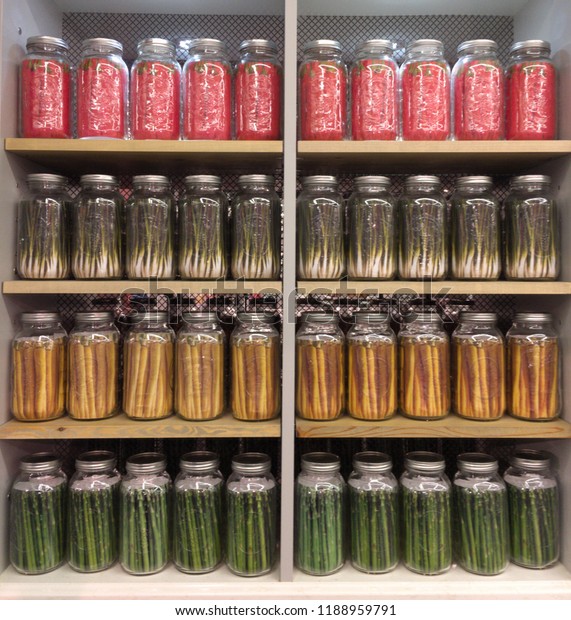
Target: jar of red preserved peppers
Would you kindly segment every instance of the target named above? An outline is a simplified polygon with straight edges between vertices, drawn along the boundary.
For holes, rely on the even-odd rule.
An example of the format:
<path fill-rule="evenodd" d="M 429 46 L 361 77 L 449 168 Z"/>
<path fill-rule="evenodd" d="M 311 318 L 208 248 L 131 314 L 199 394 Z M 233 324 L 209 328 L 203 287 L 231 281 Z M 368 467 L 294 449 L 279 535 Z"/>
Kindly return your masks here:
<path fill-rule="evenodd" d="M 326 40 L 309 41 L 304 47 L 303 59 L 300 69 L 299 77 L 300 105 L 300 139 L 305 140 L 341 140 L 345 138 L 347 119 L 347 106 L 346 102 L 347 82 L 347 71 L 341 55 L 341 45 L 338 41 Z"/>
<path fill-rule="evenodd" d="M 357 49 L 355 59 L 351 69 L 351 106 L 352 140 L 395 140 L 398 135 L 398 66 L 393 56 L 394 44 L 387 40 L 368 40 Z"/>
<path fill-rule="evenodd" d="M 129 73 L 122 56 L 123 48 L 121 43 L 113 39 L 96 38 L 82 41 L 82 57 L 77 72 L 77 133 L 79 138 L 107 138 L 124 139 L 128 137 L 128 91 Z"/>
<path fill-rule="evenodd" d="M 66 42 L 61 39 L 48 36 L 36 36 L 28 38 L 26 45 L 27 53 L 20 67 L 20 136 L 24 138 L 72 138 L 71 113 L 72 88 L 71 81 L 71 68 L 67 53 L 69 48 Z"/>
<path fill-rule="evenodd" d="M 400 71 L 402 99 L 402 139 L 407 140 L 447 140 L 450 136 L 451 122 L 450 99 L 450 68 L 443 54 L 443 44 L 440 40 L 423 39 L 412 42 L 406 49 L 405 59 Z"/>
<path fill-rule="evenodd" d="M 232 72 L 226 46 L 223 42 L 215 39 L 195 39 L 188 44 L 189 58 L 183 67 L 183 138 L 193 140 L 231 140 L 232 119 L 231 92 Z"/>
<path fill-rule="evenodd" d="M 556 70 L 550 58 L 551 47 L 549 42 L 540 40 L 528 40 L 515 43 L 511 48 L 506 78 L 507 90 L 506 139 L 511 140 L 539 140 L 556 138 Z"/>
<path fill-rule="evenodd" d="M 282 75 L 282 68 L 277 57 L 277 47 L 272 41 L 259 39 L 244 40 L 240 45 L 240 58 L 236 69 L 235 92 L 235 108 L 236 140 L 279 140 L 281 135 Z"/>
<path fill-rule="evenodd" d="M 504 138 L 504 72 L 497 55 L 498 44 L 491 40 L 481 39 L 463 42 L 458 47 L 457 52 L 459 58 L 452 71 L 452 83 L 454 107 L 454 138 L 458 140 L 500 140 Z"/>
<path fill-rule="evenodd" d="M 176 45 L 165 39 L 151 38 L 140 41 L 137 47 L 138 56 L 131 68 L 131 115 L 132 137 L 138 139 L 178 140 L 180 135 L 180 87 L 181 73 L 180 66 L 176 58 Z"/>

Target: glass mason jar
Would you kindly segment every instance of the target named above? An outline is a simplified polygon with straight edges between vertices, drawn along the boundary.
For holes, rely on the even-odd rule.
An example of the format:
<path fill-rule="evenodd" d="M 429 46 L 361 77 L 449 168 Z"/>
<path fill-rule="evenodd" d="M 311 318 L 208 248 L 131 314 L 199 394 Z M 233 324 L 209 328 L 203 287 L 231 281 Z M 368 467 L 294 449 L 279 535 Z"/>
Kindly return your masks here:
<path fill-rule="evenodd" d="M 204 451 L 195 451 L 183 455 L 180 460 L 180 472 L 174 481 L 174 509 L 172 550 L 174 563 L 179 570 L 186 573 L 205 573 L 213 571 L 222 561 L 223 549 L 223 539 L 222 535 L 223 519 L 224 479 L 219 470 L 220 459 L 215 453 Z"/>
<path fill-rule="evenodd" d="M 227 224 L 228 204 L 226 196 L 221 189 L 221 177 L 212 175 L 192 175 L 185 178 L 185 192 L 179 203 L 178 214 L 178 272 L 182 279 L 215 279 L 227 277 Z"/>
<path fill-rule="evenodd" d="M 296 412 L 302 418 L 316 420 L 330 420 L 338 418 L 343 412 L 345 404 L 345 336 L 339 326 L 339 316 L 315 311 L 302 314 L 301 323 L 296 335 Z"/>
<path fill-rule="evenodd" d="M 397 202 L 390 194 L 390 179 L 382 176 L 363 176 L 355 178 L 353 192 L 348 201 L 348 229 L 349 233 L 347 273 L 350 278 L 363 279 L 390 280 L 395 278 L 397 266 Z"/>
<path fill-rule="evenodd" d="M 506 138 L 510 140 L 551 140 L 557 138 L 557 76 L 556 69 L 550 57 L 551 47 L 549 42 L 540 40 L 528 40 L 515 43 L 510 50 L 510 56 L 506 73 L 507 93 Z"/>
<path fill-rule="evenodd" d="M 120 560 L 122 568 L 128 573 L 136 575 L 147 575 L 159 572 L 166 566 L 169 558 L 170 538 L 171 480 L 166 470 L 166 459 L 164 455 L 156 452 L 134 454 L 126 460 L 126 474 L 122 480 L 120 488 Z"/>
<path fill-rule="evenodd" d="M 299 72 L 299 106 L 300 140 L 342 140 L 346 137 L 347 125 L 347 68 L 342 58 L 341 45 L 338 41 L 328 40 L 315 40 L 305 44 L 303 50 L 303 57 Z"/>
<path fill-rule="evenodd" d="M 270 572 L 276 557 L 277 523 L 277 500 L 278 494 L 277 483 L 271 472 L 271 461 L 268 455 L 260 453 L 243 453 L 232 458 L 232 471 L 226 486 L 227 523 L 226 540 L 226 561 L 229 569 L 237 575 L 249 577 L 259 576 Z"/>
<path fill-rule="evenodd" d="M 511 561 L 523 567 L 538 569 L 546 568 L 558 562 L 560 550 L 560 506 L 558 481 L 551 467 L 552 456 L 548 452 L 532 450 L 518 450 L 510 460 L 510 466 L 503 475 L 507 485 L 509 502 L 510 522 Z"/>
<path fill-rule="evenodd" d="M 459 319 L 459 323 L 452 336 L 453 381 L 454 389 L 453 409 L 456 414 L 466 418 L 478 420 L 494 420 L 502 417 L 506 409 L 506 370 L 504 338 L 497 326 L 497 315 L 493 313 L 483 313 L 461 312 Z"/>
<path fill-rule="evenodd" d="M 129 71 L 123 59 L 123 45 L 115 39 L 95 38 L 82 41 L 82 56 L 77 71 L 77 138 L 93 138 L 124 139 L 129 137 L 128 132 Z"/>
<path fill-rule="evenodd" d="M 72 234 L 71 263 L 73 277 L 77 279 L 120 279 L 123 274 L 122 237 L 124 201 L 119 191 L 119 184 L 116 176 L 98 175 L 82 175 L 80 179 L 81 191 L 74 203 L 72 210 Z"/>
<path fill-rule="evenodd" d="M 183 68 L 183 115 L 182 138 L 190 140 L 230 140 L 232 136 L 232 70 L 226 46 L 223 42 L 215 39 L 196 39 L 191 41 L 188 46 L 189 57 Z"/>
<path fill-rule="evenodd" d="M 343 197 L 339 191 L 337 178 L 333 176 L 321 175 L 302 178 L 302 190 L 297 199 L 297 274 L 299 279 L 326 279 L 335 280 L 344 275 L 346 265 L 344 230 L 345 209 Z"/>
<path fill-rule="evenodd" d="M 58 418 L 65 414 L 67 333 L 62 326 L 59 314 L 41 311 L 22 313 L 20 317 L 21 327 L 12 342 L 12 415 L 20 421 L 44 421 Z"/>
<path fill-rule="evenodd" d="M 462 42 L 457 49 L 458 59 L 452 71 L 452 85 L 454 112 L 454 139 L 459 140 L 502 140 L 505 136 L 505 95 L 504 72 L 498 57 L 498 44 L 491 40 L 479 39 Z"/>
<path fill-rule="evenodd" d="M 26 279 L 67 279 L 70 274 L 69 245 L 69 233 L 68 224 L 72 201 L 66 189 L 67 179 L 62 176 L 50 174 L 31 174 L 27 176 L 28 192 L 20 201 L 18 207 L 18 230 L 16 266 L 19 277 Z"/>
<path fill-rule="evenodd" d="M 446 278 L 448 267 L 447 203 L 441 191 L 441 183 L 438 177 L 426 175 L 424 176 L 411 176 L 406 179 L 404 192 L 398 203 L 400 223 L 399 275 L 400 279 L 417 280 L 425 279 L 438 280 Z"/>
<path fill-rule="evenodd" d="M 509 560 L 509 522 L 507 488 L 498 471 L 498 462 L 494 457 L 480 453 L 466 453 L 458 456 L 457 461 L 458 471 L 453 480 L 453 491 L 456 523 L 455 528 L 456 551 L 459 564 L 467 571 L 481 575 L 496 575 L 502 573 L 507 567 Z"/>
<path fill-rule="evenodd" d="M 71 66 L 68 54 L 69 45 L 61 39 L 49 36 L 34 36 L 28 38 L 26 44 L 26 54 L 20 66 L 19 135 L 23 138 L 73 138 L 71 115 L 73 87 L 72 89 Z"/>
<path fill-rule="evenodd" d="M 212 312 L 189 312 L 182 315 L 183 325 L 176 335 L 175 354 L 175 412 L 186 420 L 211 420 L 223 414 L 224 410 L 225 380 L 225 353 L 226 337 L 216 314 Z"/>
<path fill-rule="evenodd" d="M 119 380 L 120 334 L 114 323 L 114 312 L 75 312 L 75 325 L 69 335 L 68 353 L 69 357 L 67 411 L 71 418 L 87 420 L 108 418 L 119 410 Z"/>
<path fill-rule="evenodd" d="M 76 470 L 69 484 L 68 497 L 68 562 L 74 570 L 87 573 L 100 571 L 112 567 L 118 556 L 118 542 L 119 490 L 121 477 L 116 467 L 116 456 L 110 451 L 92 451 L 81 454 L 75 461 Z"/>
<path fill-rule="evenodd" d="M 152 311 L 144 313 L 142 317 L 133 317 L 132 325 L 124 339 L 123 409 L 127 416 L 134 419 L 159 419 L 169 416 L 173 411 L 174 389 L 174 349 L 175 333 L 169 325 L 167 312 Z"/>
<path fill-rule="evenodd" d="M 439 419 L 448 415 L 450 408 L 450 343 L 441 319 L 436 313 L 426 312 L 412 316 L 402 326 L 398 335 L 399 349 L 399 400 L 401 413 L 407 417 L 425 419 Z"/>
<path fill-rule="evenodd" d="M 31 575 L 51 572 L 63 564 L 65 557 L 65 525 L 67 478 L 61 467 L 61 461 L 55 454 L 41 452 L 25 456 L 20 459 L 20 472 L 12 484 L 9 496 L 10 561 L 14 569 L 20 573 Z"/>
<path fill-rule="evenodd" d="M 275 418 L 280 413 L 280 362 L 281 356 L 280 335 L 274 324 L 280 319 L 272 315 L 256 313 L 238 313 L 237 322 L 230 339 L 231 357 L 231 406 L 233 416 L 237 419 L 251 421 L 261 421 Z"/>
<path fill-rule="evenodd" d="M 388 40 L 377 39 L 364 42 L 357 48 L 351 70 L 351 114 L 352 140 L 396 140 L 399 132 L 398 116 L 398 66 L 394 58 L 395 44 Z"/>
<path fill-rule="evenodd" d="M 449 140 L 451 129 L 450 82 L 450 67 L 444 57 L 444 47 L 441 41 L 429 39 L 415 40 L 407 46 L 404 61 L 400 69 L 401 97 L 401 135 L 404 140 Z"/>
<path fill-rule="evenodd" d="M 239 48 L 240 56 L 236 69 L 235 90 L 235 108 L 236 140 L 279 140 L 281 136 L 282 109 L 282 81 L 283 75 L 282 68 L 277 56 L 277 46 L 272 41 L 260 39 L 242 41 Z"/>
<path fill-rule="evenodd" d="M 175 251 L 174 247 L 176 208 L 174 197 L 170 190 L 170 182 L 167 177 L 158 175 L 139 175 L 133 177 L 133 194 L 126 206 L 126 270 L 128 279 L 145 279 L 150 278 L 173 279 L 176 273 Z"/>
<path fill-rule="evenodd" d="M 137 58 L 132 65 L 130 77 L 131 109 L 131 129 L 133 139 L 147 139 L 178 140 L 180 136 L 181 69 L 176 57 L 176 46 L 166 39 L 150 38 L 139 42 L 137 46 Z"/>
<path fill-rule="evenodd" d="M 355 418 L 370 420 L 381 420 L 391 418 L 398 410 L 397 395 L 397 338 L 390 326 L 389 316 L 385 314 L 359 312 L 354 315 L 355 323 L 347 333 L 348 379 L 348 414 Z"/>
<path fill-rule="evenodd" d="M 403 559 L 405 567 L 414 572 L 426 575 L 436 575 L 446 572 L 452 565 L 452 491 L 450 481 L 444 472 L 445 468 L 444 458 L 439 454 L 421 451 L 408 453 L 405 458 L 405 471 L 400 479 L 401 491 L 401 498 L 403 550 Z"/>
<path fill-rule="evenodd" d="M 552 322 L 552 315 L 545 313 L 516 313 L 513 324 L 506 336 L 508 355 L 508 412 L 515 417 L 535 421 L 551 420 L 559 416 L 561 412 L 560 368 L 561 364 L 560 340 Z"/>
<path fill-rule="evenodd" d="M 473 280 L 497 280 L 501 273 L 501 217 L 499 204 L 492 192 L 492 178 L 483 176 L 469 176 L 459 178 L 456 183 L 456 190 L 451 199 L 451 275 L 454 279 Z"/>
<path fill-rule="evenodd" d="M 232 204 L 231 231 L 231 276 L 236 279 L 277 279 L 280 272 L 281 202 L 275 190 L 275 181 L 273 176 L 252 174 L 240 176 L 238 180 L 239 189 Z"/>
<path fill-rule="evenodd" d="M 390 456 L 379 452 L 361 452 L 353 456 L 353 471 L 348 480 L 351 541 L 351 559 L 353 567 L 365 573 L 383 573 L 393 570 L 399 562 L 399 542 L 400 536 L 399 513 L 399 493 L 398 482 L 392 471 L 392 460 Z"/>
<path fill-rule="evenodd" d="M 557 203 L 551 191 L 551 177 L 542 175 L 525 175 L 512 178 L 510 182 L 510 192 L 505 203 L 506 256 L 505 263 L 505 277 L 509 280 L 557 280 L 560 269 L 560 224 Z"/>
<path fill-rule="evenodd" d="M 321 576 L 337 572 L 345 563 L 346 537 L 346 484 L 340 472 L 340 460 L 338 456 L 325 452 L 305 453 L 301 458 L 301 471 L 296 480 L 295 489 L 295 566 L 307 574 Z"/>

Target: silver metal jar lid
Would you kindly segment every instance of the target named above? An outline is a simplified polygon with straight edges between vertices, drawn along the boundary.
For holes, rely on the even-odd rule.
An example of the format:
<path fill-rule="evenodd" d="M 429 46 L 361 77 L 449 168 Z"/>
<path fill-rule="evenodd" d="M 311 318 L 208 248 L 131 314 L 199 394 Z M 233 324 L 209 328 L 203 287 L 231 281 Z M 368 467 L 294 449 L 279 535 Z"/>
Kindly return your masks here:
<path fill-rule="evenodd" d="M 269 473 L 271 469 L 271 459 L 267 454 L 254 452 L 251 452 L 233 456 L 231 463 L 232 471 L 242 474 L 262 474 Z"/>
<path fill-rule="evenodd" d="M 155 324 L 164 323 L 168 323 L 169 317 L 168 313 L 163 311 L 149 311 L 142 313 L 135 313 L 129 317 L 129 321 L 133 323 L 147 322 Z"/>
<path fill-rule="evenodd" d="M 74 320 L 76 324 L 80 323 L 91 322 L 110 322 L 114 320 L 114 313 L 110 311 L 99 311 L 97 312 L 78 312 L 74 314 Z"/>
<path fill-rule="evenodd" d="M 464 176 L 466 177 L 461 177 L 456 180 L 456 188 L 459 189 L 475 186 L 483 186 L 487 189 L 492 188 L 493 184 L 492 178 L 488 176 Z"/>
<path fill-rule="evenodd" d="M 241 312 L 237 314 L 237 318 L 239 322 L 244 323 L 253 324 L 257 323 L 268 324 L 274 324 L 277 319 L 276 315 L 268 313 L 245 312 Z"/>
<path fill-rule="evenodd" d="M 367 451 L 358 453 L 353 456 L 353 468 L 360 473 L 379 473 L 392 471 L 392 458 L 388 455 L 384 453 L 375 451 Z"/>
<path fill-rule="evenodd" d="M 523 40 L 525 41 L 520 41 L 513 44 L 510 49 L 510 54 L 520 51 L 525 51 L 534 49 L 541 53 L 542 51 L 545 55 L 549 55 L 551 52 L 551 45 L 548 41 L 542 40 Z"/>
<path fill-rule="evenodd" d="M 554 317 L 549 313 L 535 313 L 524 312 L 520 313 L 516 313 L 513 320 L 514 323 L 542 323 L 547 324 L 552 322 Z"/>
<path fill-rule="evenodd" d="M 216 453 L 209 451 L 194 451 L 185 454 L 180 458 L 179 466 L 181 471 L 191 473 L 205 473 L 218 470 L 220 463 L 220 458 Z"/>
<path fill-rule="evenodd" d="M 123 45 L 118 41 L 113 39 L 107 38 L 92 38 L 83 41 L 81 45 L 82 52 L 83 51 L 96 47 L 102 48 L 103 50 L 113 52 L 122 55 L 123 51 Z"/>
<path fill-rule="evenodd" d="M 310 176 L 302 177 L 301 182 L 303 187 L 314 185 L 328 185 L 333 187 L 337 187 L 338 183 L 337 177 L 330 175 L 314 175 Z"/>
<path fill-rule="evenodd" d="M 421 323 L 425 323 L 442 324 L 442 320 L 440 316 L 435 312 L 422 312 L 415 314 L 411 315 L 405 318 L 405 322 L 411 324 L 416 322 Z"/>
<path fill-rule="evenodd" d="M 28 38 L 26 42 L 26 47 L 27 51 L 31 51 L 28 49 L 33 46 L 42 45 L 58 48 L 60 50 L 65 51 L 69 51 L 69 46 L 63 39 L 55 37 L 42 35 L 34 36 Z"/>
<path fill-rule="evenodd" d="M 304 44 L 303 48 L 303 52 L 313 49 L 317 49 L 321 48 L 332 49 L 336 51 L 341 52 L 342 50 L 342 46 L 340 42 L 335 40 L 319 39 L 321 40 L 316 40 L 310 41 Z"/>
<path fill-rule="evenodd" d="M 533 471 L 540 471 L 550 468 L 552 459 L 552 455 L 546 451 L 542 451 L 529 449 L 523 449 L 516 452 L 510 459 L 511 466 L 521 469 Z"/>
<path fill-rule="evenodd" d="M 339 324 L 339 315 L 323 312 L 306 312 L 301 315 L 301 323 L 326 323 Z"/>
<path fill-rule="evenodd" d="M 414 452 L 410 452 L 405 455 L 404 465 L 407 470 L 422 473 L 437 473 L 445 471 L 445 462 L 442 455 L 433 452 L 423 451 L 416 451 Z"/>
<path fill-rule="evenodd" d="M 334 454 L 326 452 L 313 452 L 302 455 L 301 460 L 301 467 L 302 471 L 310 473 L 331 473 L 338 472 L 341 466 L 339 457 Z"/>
<path fill-rule="evenodd" d="M 389 315 L 386 313 L 364 312 L 358 312 L 353 315 L 355 320 L 355 324 L 371 324 L 388 323 L 389 319 Z"/>
<path fill-rule="evenodd" d="M 440 179 L 436 176 L 432 175 L 414 175 L 406 178 L 405 183 L 405 188 L 409 188 L 416 185 L 428 185 L 433 186 L 434 189 L 438 189 L 441 187 L 441 183 Z"/>
<path fill-rule="evenodd" d="M 197 39 L 194 39 L 188 42 L 188 51 L 190 52 L 197 48 L 205 48 L 221 52 L 225 54 L 227 53 L 227 47 L 225 43 L 220 40 L 208 38 L 201 38 Z"/>
<path fill-rule="evenodd" d="M 190 175 L 185 177 L 184 181 L 185 185 L 202 184 L 221 186 L 221 176 L 202 174 L 204 175 Z"/>
<path fill-rule="evenodd" d="M 137 45 L 137 52 L 139 53 L 148 49 L 153 48 L 162 52 L 167 53 L 173 55 L 176 53 L 176 45 L 168 39 L 160 38 L 148 38 L 140 41 Z"/>
<path fill-rule="evenodd" d="M 98 174 L 89 174 L 87 175 L 82 175 L 80 178 L 80 185 L 95 184 L 101 184 L 118 185 L 118 179 L 114 176 L 110 175 Z"/>
<path fill-rule="evenodd" d="M 542 184 L 551 185 L 551 177 L 546 175 L 524 175 L 513 177 L 510 181 L 510 186 L 512 187 L 523 186 L 531 184 Z"/>
<path fill-rule="evenodd" d="M 28 473 L 48 473 L 60 469 L 62 465 L 62 461 L 54 453 L 46 452 L 39 452 L 25 456 L 20 459 L 20 471 Z"/>
<path fill-rule="evenodd" d="M 391 182 L 389 178 L 385 176 L 375 175 L 370 175 L 368 176 L 359 176 L 354 179 L 354 183 L 356 188 L 361 188 L 362 186 L 373 185 L 379 185 L 386 189 L 390 188 Z"/>
<path fill-rule="evenodd" d="M 473 323 L 497 323 L 498 317 L 496 313 L 472 312 L 461 312 L 459 318 L 460 323 L 468 322 Z"/>
<path fill-rule="evenodd" d="M 157 452 L 147 452 L 134 455 L 128 458 L 126 462 L 126 470 L 128 473 L 141 475 L 144 474 L 157 474 L 165 471 L 167 462 L 165 455 Z"/>
<path fill-rule="evenodd" d="M 474 40 L 469 40 L 462 43 L 458 45 L 457 50 L 457 55 L 466 54 L 472 51 L 477 51 L 483 49 L 490 49 L 494 51 L 498 51 L 498 45 L 495 41 L 488 39 L 478 39 Z"/>
<path fill-rule="evenodd" d="M 141 185 L 152 184 L 162 185 L 167 187 L 171 185 L 168 177 L 161 175 L 137 175 L 132 177 L 132 182 L 134 187 L 140 187 Z"/>
<path fill-rule="evenodd" d="M 184 321 L 191 324 L 208 323 L 216 323 L 220 320 L 218 316 L 215 312 L 184 312 L 182 315 L 183 322 Z"/>
<path fill-rule="evenodd" d="M 251 39 L 242 41 L 239 46 L 239 52 L 245 52 L 252 49 L 261 49 L 266 52 L 273 53 L 277 53 L 277 45 L 273 41 L 264 39 Z"/>
<path fill-rule="evenodd" d="M 493 456 L 483 453 L 476 453 L 466 453 L 460 454 L 457 458 L 457 465 L 459 470 L 466 473 L 483 474 L 489 474 L 497 472 L 498 468 L 498 461 Z"/>
<path fill-rule="evenodd" d="M 20 315 L 20 322 L 23 324 L 29 324 L 41 322 L 44 323 L 57 323 L 61 322 L 61 318 L 59 313 L 55 312 L 39 311 L 33 312 L 25 312 Z"/>
<path fill-rule="evenodd" d="M 38 183 L 50 183 L 59 185 L 64 186 L 68 183 L 68 179 L 64 176 L 60 175 L 45 173 L 36 173 L 27 175 L 27 184 Z"/>
<path fill-rule="evenodd" d="M 410 42 L 406 47 L 406 53 L 413 50 L 418 48 L 429 47 L 435 48 L 442 52 L 444 48 L 443 42 L 441 40 L 431 39 L 421 39 Z"/>
<path fill-rule="evenodd" d="M 79 455 L 75 462 L 75 467 L 78 472 L 92 473 L 103 472 L 112 470 L 116 467 L 117 459 L 115 454 L 111 451 L 97 450 L 93 451 L 85 452 Z"/>
<path fill-rule="evenodd" d="M 356 49 L 355 53 L 358 54 L 368 52 L 378 52 L 392 54 L 395 48 L 395 44 L 391 41 L 386 39 L 371 39 L 361 43 Z"/>
<path fill-rule="evenodd" d="M 239 185 L 250 184 L 258 184 L 269 185 L 274 186 L 275 181 L 274 177 L 270 175 L 257 174 L 239 175 L 238 182 Z"/>

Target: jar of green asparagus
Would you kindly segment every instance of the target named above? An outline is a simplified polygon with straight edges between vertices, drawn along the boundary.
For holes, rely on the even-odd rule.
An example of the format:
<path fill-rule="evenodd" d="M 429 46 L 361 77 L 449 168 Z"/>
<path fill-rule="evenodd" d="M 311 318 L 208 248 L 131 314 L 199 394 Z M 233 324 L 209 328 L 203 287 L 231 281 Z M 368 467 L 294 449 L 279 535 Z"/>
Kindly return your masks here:
<path fill-rule="evenodd" d="M 121 477 L 116 468 L 116 456 L 110 451 L 92 451 L 83 453 L 76 459 L 75 466 L 76 470 L 69 484 L 68 499 L 68 560 L 71 567 L 79 572 L 91 573 L 107 569 L 115 563 L 118 553 L 118 542 L 119 490 Z"/>
<path fill-rule="evenodd" d="M 469 176 L 459 178 L 456 183 L 456 190 L 451 199 L 451 275 L 453 279 L 470 280 L 497 280 L 501 274 L 500 211 L 499 204 L 492 192 L 492 178 L 484 176 Z"/>
<path fill-rule="evenodd" d="M 344 226 L 344 201 L 338 187 L 338 181 L 335 176 L 317 175 L 302 178 L 302 190 L 297 200 L 297 274 L 299 279 L 312 280 L 335 280 L 344 275 L 346 262 L 345 255 Z"/>
<path fill-rule="evenodd" d="M 509 280 L 555 280 L 559 277 L 561 252 L 560 245 L 560 226 L 558 208 L 551 189 L 551 177 L 542 175 L 525 175 L 512 178 L 510 185 L 510 193 L 505 202 L 505 220 L 506 252 L 505 277 Z"/>
<path fill-rule="evenodd" d="M 124 201 L 119 191 L 119 183 L 116 177 L 97 174 L 80 176 L 81 192 L 75 200 L 72 210 L 72 224 L 71 265 L 73 277 L 77 279 L 120 279 L 123 275 L 123 263 L 122 236 Z"/>
<path fill-rule="evenodd" d="M 24 456 L 20 461 L 20 472 L 14 481 L 9 494 L 10 514 L 10 561 L 15 570 L 23 574 L 34 575 L 50 572 L 62 565 L 65 559 L 65 532 L 67 479 L 61 468 L 61 460 L 51 453 L 43 452 Z"/>
<path fill-rule="evenodd" d="M 167 177 L 158 175 L 138 175 L 133 177 L 133 194 L 126 206 L 126 271 L 128 279 L 171 279 L 175 276 L 176 268 L 174 244 L 175 240 L 175 201 L 170 189 L 170 182 Z"/>
<path fill-rule="evenodd" d="M 72 200 L 66 189 L 67 179 L 62 176 L 51 174 L 31 174 L 27 176 L 28 192 L 20 201 L 18 207 L 18 228 L 16 270 L 19 276 L 24 279 L 64 279 L 70 276 L 69 251 L 69 236 L 68 224 Z"/>
<path fill-rule="evenodd" d="M 348 227 L 349 235 L 347 272 L 350 278 L 361 279 L 390 280 L 395 278 L 397 266 L 397 214 L 396 201 L 390 193 L 390 179 L 383 176 L 364 176 L 356 178 L 354 190 L 348 201 Z"/>
<path fill-rule="evenodd" d="M 527 449 L 516 452 L 510 460 L 510 467 L 506 470 L 504 477 L 508 490 L 510 521 L 511 561 L 519 565 L 528 568 L 540 569 L 549 567 L 558 561 L 560 552 L 559 493 L 558 481 L 551 467 L 552 456 L 547 452 Z"/>
<path fill-rule="evenodd" d="M 232 471 L 226 486 L 227 523 L 226 540 L 226 559 L 228 567 L 235 574 L 247 577 L 259 576 L 271 572 L 276 556 L 277 526 L 277 484 L 271 472 L 271 461 L 268 455 L 260 453 L 243 453 L 232 458 Z"/>
<path fill-rule="evenodd" d="M 355 568 L 366 573 L 385 573 L 395 568 L 399 560 L 399 502 L 398 482 L 392 471 L 392 460 L 390 456 L 379 452 L 361 452 L 353 456 L 353 471 L 348 480 L 351 541 L 351 561 Z"/>
<path fill-rule="evenodd" d="M 197 451 L 184 454 L 180 460 L 180 472 L 174 482 L 173 549 L 173 562 L 179 570 L 186 573 L 205 573 L 213 571 L 221 562 L 223 550 L 222 543 L 224 480 L 219 470 L 219 458 L 215 453 L 204 451 Z"/>
<path fill-rule="evenodd" d="M 159 572 L 165 567 L 169 559 L 170 535 L 171 480 L 166 470 L 166 457 L 160 453 L 148 452 L 129 457 L 126 462 L 126 474 L 121 482 L 120 493 L 120 561 L 124 571 L 136 575 L 147 575 Z"/>
<path fill-rule="evenodd" d="M 338 456 L 324 452 L 314 452 L 303 455 L 301 459 L 301 471 L 296 480 L 295 515 L 295 550 L 296 566 L 301 570 L 312 575 L 327 575 L 337 572 L 344 565 L 346 544 L 345 535 L 346 525 L 345 518 L 346 484 L 340 472 L 340 460 Z"/>
<path fill-rule="evenodd" d="M 219 176 L 209 175 L 192 175 L 185 178 L 185 192 L 179 203 L 178 222 L 178 273 L 182 279 L 213 279 L 224 278 L 227 274 L 227 245 L 226 234 L 228 207 L 227 199 L 221 188 L 221 180 Z"/>
<path fill-rule="evenodd" d="M 478 453 L 466 453 L 458 456 L 457 461 L 458 471 L 454 478 L 453 484 L 456 525 L 455 536 L 457 547 L 456 554 L 460 565 L 467 571 L 482 575 L 497 575 L 505 570 L 509 561 L 509 523 L 507 490 L 504 482 L 498 472 L 498 463 L 496 459 L 486 454 Z"/>
<path fill-rule="evenodd" d="M 436 575 L 447 571 L 452 565 L 452 524 L 451 519 L 452 499 L 451 484 L 445 473 L 445 462 L 442 456 L 435 452 L 409 452 L 405 458 L 405 471 L 400 479 L 401 487 L 403 531 L 403 560 L 406 568 L 414 572 L 426 575 Z"/>

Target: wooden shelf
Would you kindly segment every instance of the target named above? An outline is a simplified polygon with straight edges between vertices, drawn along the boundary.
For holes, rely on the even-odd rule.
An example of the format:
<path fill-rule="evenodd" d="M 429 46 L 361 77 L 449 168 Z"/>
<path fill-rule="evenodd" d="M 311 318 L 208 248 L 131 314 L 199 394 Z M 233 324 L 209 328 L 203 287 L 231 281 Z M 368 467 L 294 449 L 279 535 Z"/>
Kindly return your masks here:
<path fill-rule="evenodd" d="M 182 280 L 165 281 L 99 280 L 14 280 L 3 282 L 2 290 L 4 294 L 162 294 L 260 294 L 280 294 L 282 290 L 282 281 L 255 281 L 237 280 L 188 281 Z"/>
<path fill-rule="evenodd" d="M 416 142 L 393 141 L 298 141 L 298 154 L 301 168 L 313 171 L 319 168 L 330 173 L 332 169 L 345 171 L 373 171 L 378 174 L 391 173 L 417 173 L 429 170 L 431 174 L 448 172 L 491 173 L 514 173 L 550 160 L 571 155 L 571 140 L 558 140 L 554 141 L 420 141 Z"/>
<path fill-rule="evenodd" d="M 302 438 L 358 438 L 362 437 L 379 438 L 474 438 L 491 439 L 495 438 L 532 439 L 538 438 L 551 439 L 564 439 L 571 438 L 571 423 L 561 420 L 545 422 L 528 422 L 506 416 L 496 421 L 476 421 L 464 419 L 454 415 L 450 415 L 441 420 L 426 421 L 409 419 L 399 415 L 384 421 L 364 421 L 345 416 L 333 421 L 313 421 L 300 419 L 296 419 L 296 435 Z"/>
<path fill-rule="evenodd" d="M 46 422 L 29 423 L 12 420 L 0 425 L 0 439 L 66 439 L 115 438 L 196 438 L 281 437 L 281 419 L 277 419 L 263 422 L 243 422 L 235 419 L 229 414 L 212 421 L 196 422 L 186 421 L 174 416 L 160 420 L 139 421 L 129 419 L 124 413 L 105 420 L 80 421 L 65 417 Z"/>
<path fill-rule="evenodd" d="M 92 173 L 119 174 L 133 174 L 134 169 L 139 174 L 150 173 L 171 175 L 218 171 L 251 172 L 253 167 L 259 172 L 271 173 L 282 166 L 283 143 L 279 141 L 210 141 L 112 140 L 42 139 L 5 138 L 5 150 L 45 166 L 52 170 L 72 175 Z"/>

